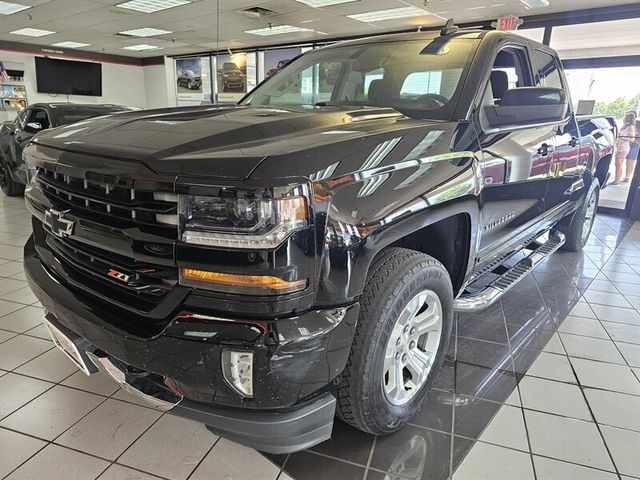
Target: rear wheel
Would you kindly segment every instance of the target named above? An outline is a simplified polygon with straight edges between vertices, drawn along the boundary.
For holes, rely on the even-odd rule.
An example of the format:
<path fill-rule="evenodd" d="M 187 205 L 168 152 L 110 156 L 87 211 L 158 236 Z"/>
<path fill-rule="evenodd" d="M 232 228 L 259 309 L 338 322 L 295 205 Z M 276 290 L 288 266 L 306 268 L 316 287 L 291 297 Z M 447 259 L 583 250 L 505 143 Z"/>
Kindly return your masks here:
<path fill-rule="evenodd" d="M 586 194 L 582 204 L 575 213 L 570 222 L 564 226 L 560 226 L 559 230 L 565 234 L 566 240 L 563 249 L 576 252 L 581 250 L 586 244 L 592 229 L 596 214 L 599 198 L 600 184 L 598 179 L 594 178 L 590 187 Z"/>
<path fill-rule="evenodd" d="M 436 375 L 442 364 L 450 336 L 453 316 L 453 296 L 450 278 L 444 266 L 434 258 L 416 251 L 400 248 L 386 248 L 373 262 L 360 303 L 360 314 L 348 363 L 337 391 L 338 401 L 337 415 L 346 422 L 363 431 L 374 434 L 387 434 L 398 430 L 422 409 L 425 403 Z"/>
<path fill-rule="evenodd" d="M 0 187 L 4 193 L 8 196 L 21 196 L 24 192 L 25 186 L 19 183 L 15 182 L 11 176 L 9 169 L 4 160 L 0 159 Z"/>

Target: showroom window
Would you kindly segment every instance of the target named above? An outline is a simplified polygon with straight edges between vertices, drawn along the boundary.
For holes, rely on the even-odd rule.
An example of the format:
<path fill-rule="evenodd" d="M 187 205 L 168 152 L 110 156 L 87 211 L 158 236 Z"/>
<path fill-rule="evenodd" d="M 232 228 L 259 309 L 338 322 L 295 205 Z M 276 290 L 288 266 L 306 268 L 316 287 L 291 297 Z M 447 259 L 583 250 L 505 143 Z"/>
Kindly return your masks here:
<path fill-rule="evenodd" d="M 640 44 L 640 36 L 638 32 L 640 28 L 640 18 L 628 19 L 572 25 L 554 26 L 552 32 L 550 46 L 557 51 L 561 59 L 574 58 L 583 58 L 628 55 L 637 55 Z M 606 38 L 606 52 L 602 47 Z"/>
<path fill-rule="evenodd" d="M 640 66 L 625 67 L 591 68 L 569 69 L 565 71 L 568 84 L 574 105 L 580 113 L 582 105 L 589 105 L 592 111 L 582 112 L 610 116 L 614 118 L 618 126 L 621 127 L 623 118 L 628 111 L 640 111 Z M 599 203 L 603 207 L 618 210 L 625 210 L 632 183 L 622 183 L 602 190 Z M 609 170 L 611 179 L 615 178 L 615 163 L 611 162 Z"/>
<path fill-rule="evenodd" d="M 519 29 L 513 32 L 511 32 L 521 36 L 534 41 L 541 43 L 543 43 L 544 35 L 545 28 L 530 28 L 526 29 Z"/>

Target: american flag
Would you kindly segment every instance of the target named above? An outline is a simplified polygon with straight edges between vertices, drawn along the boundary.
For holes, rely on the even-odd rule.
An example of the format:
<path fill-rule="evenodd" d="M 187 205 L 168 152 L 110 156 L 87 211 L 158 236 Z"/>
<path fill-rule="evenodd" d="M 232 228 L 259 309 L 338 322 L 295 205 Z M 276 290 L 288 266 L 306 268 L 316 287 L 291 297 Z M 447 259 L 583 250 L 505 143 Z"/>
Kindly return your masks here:
<path fill-rule="evenodd" d="M 11 80 L 3 63 L 4 62 L 0 62 L 0 81 L 4 82 L 8 82 Z"/>

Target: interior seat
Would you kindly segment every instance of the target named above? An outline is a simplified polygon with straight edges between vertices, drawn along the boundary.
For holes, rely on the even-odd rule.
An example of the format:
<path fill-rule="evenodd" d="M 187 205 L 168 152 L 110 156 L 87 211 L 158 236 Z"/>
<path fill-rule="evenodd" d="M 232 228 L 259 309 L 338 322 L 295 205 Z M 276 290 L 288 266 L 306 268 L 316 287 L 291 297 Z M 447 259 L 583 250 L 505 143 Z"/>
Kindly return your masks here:
<path fill-rule="evenodd" d="M 492 70 L 490 77 L 491 88 L 493 92 L 494 102 L 497 104 L 502 99 L 509 88 L 509 84 L 508 77 L 507 73 L 501 70 Z"/>
<path fill-rule="evenodd" d="M 373 103 L 379 105 L 383 105 L 388 104 L 389 100 L 391 97 L 391 91 L 389 82 L 382 79 L 377 79 L 372 81 L 369 85 L 368 92 L 367 96 L 370 103 Z"/>

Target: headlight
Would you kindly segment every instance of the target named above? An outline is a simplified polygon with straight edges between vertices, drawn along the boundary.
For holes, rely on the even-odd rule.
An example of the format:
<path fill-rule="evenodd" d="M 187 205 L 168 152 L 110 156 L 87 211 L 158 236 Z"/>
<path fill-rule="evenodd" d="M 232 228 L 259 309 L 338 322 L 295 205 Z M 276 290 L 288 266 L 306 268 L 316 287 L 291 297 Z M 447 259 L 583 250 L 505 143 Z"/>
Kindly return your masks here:
<path fill-rule="evenodd" d="M 217 197 L 186 195 L 179 195 L 179 209 L 181 217 L 181 239 L 185 242 L 215 247 L 249 249 L 272 249 L 277 247 L 291 234 L 308 226 L 306 196 L 287 196 L 279 198 L 261 198 L 248 192 L 231 191 Z"/>

